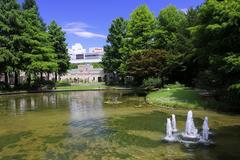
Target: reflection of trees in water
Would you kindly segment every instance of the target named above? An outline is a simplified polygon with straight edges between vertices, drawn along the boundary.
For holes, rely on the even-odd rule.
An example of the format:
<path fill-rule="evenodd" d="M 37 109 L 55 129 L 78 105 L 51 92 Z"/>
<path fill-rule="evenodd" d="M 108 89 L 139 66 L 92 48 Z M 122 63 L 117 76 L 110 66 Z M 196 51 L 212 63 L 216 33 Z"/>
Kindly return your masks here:
<path fill-rule="evenodd" d="M 105 123 L 104 120 L 105 117 L 103 107 L 103 92 L 94 91 L 90 91 L 88 92 L 72 92 L 69 96 L 71 97 L 69 103 L 70 114 L 69 127 L 69 132 L 75 137 L 79 137 L 83 135 L 90 134 L 88 133 L 94 134 L 103 128 Z"/>
<path fill-rule="evenodd" d="M 110 105 L 118 105 L 118 107 L 134 106 L 135 107 L 144 107 L 142 106 L 146 105 L 145 93 L 143 91 L 127 90 L 123 90 L 121 91 L 117 91 L 105 92 L 104 95 L 104 100 L 105 104 Z M 130 104 L 132 105 L 129 105 Z"/>
<path fill-rule="evenodd" d="M 1 96 L 0 101 L 1 108 L 0 109 L 2 112 L 15 115 L 18 114 L 23 114 L 27 111 L 36 111 L 49 109 L 64 108 L 66 109 L 70 107 L 71 114 L 76 115 L 77 118 L 80 111 L 81 117 L 84 117 L 83 112 L 87 112 L 89 116 L 97 117 L 97 110 L 102 110 L 103 102 L 108 100 L 113 101 L 128 101 L 131 94 L 131 91 L 113 91 L 109 92 L 93 91 L 86 91 L 82 92 L 69 92 L 47 93 L 27 94 L 11 95 Z M 95 111 L 95 113 L 92 112 Z"/>
<path fill-rule="evenodd" d="M 67 108 L 73 106 L 88 106 L 88 108 L 94 106 L 102 106 L 103 100 L 103 92 L 92 91 L 90 92 L 68 92 L 50 93 L 28 94 L 4 96 L 1 96 L 0 101 L 0 106 L 3 106 L 0 110 L 13 114 L 23 114 L 27 111 L 31 111 L 48 109 L 63 108 Z"/>
<path fill-rule="evenodd" d="M 2 96 L 0 100 L 0 105 L 1 105 L 5 106 L 4 111 L 10 114 L 16 115 L 17 114 L 23 114 L 27 111 L 34 111 L 38 109 L 43 110 L 41 109 L 48 108 L 56 108 L 58 107 L 57 100 L 57 94 L 53 93 L 47 93 L 43 94 L 42 93 L 38 94 L 26 94 L 20 95 Z M 66 101 L 66 99 L 62 101 L 60 102 L 62 102 Z M 3 108 L 0 109 L 3 110 Z M 64 103 L 67 104 L 66 102 Z"/>

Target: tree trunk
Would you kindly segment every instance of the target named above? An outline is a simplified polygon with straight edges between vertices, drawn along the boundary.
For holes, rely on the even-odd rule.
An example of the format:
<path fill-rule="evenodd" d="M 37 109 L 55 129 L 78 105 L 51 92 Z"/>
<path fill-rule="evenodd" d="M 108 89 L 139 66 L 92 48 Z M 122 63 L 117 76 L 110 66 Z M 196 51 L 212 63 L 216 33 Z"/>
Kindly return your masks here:
<path fill-rule="evenodd" d="M 49 82 L 50 75 L 49 71 L 47 74 L 47 79 Z"/>
<path fill-rule="evenodd" d="M 42 83 L 43 79 L 43 74 L 44 73 L 40 72 L 40 80 Z"/>
<path fill-rule="evenodd" d="M 165 87 L 164 86 L 164 77 L 162 73 L 160 77 L 161 81 L 161 88 Z"/>
<path fill-rule="evenodd" d="M 9 73 L 5 72 L 4 73 L 5 77 L 4 75 L 5 79 L 5 85 L 7 89 L 9 84 L 9 79 L 8 74 Z"/>
<path fill-rule="evenodd" d="M 57 72 L 55 72 L 55 83 L 57 80 L 57 76 L 58 76 Z"/>
<path fill-rule="evenodd" d="M 15 87 L 19 86 L 19 72 L 17 71 L 15 71 L 15 80 L 14 85 Z"/>
<path fill-rule="evenodd" d="M 31 84 L 31 74 L 29 72 L 27 75 L 27 83 L 29 87 Z"/>

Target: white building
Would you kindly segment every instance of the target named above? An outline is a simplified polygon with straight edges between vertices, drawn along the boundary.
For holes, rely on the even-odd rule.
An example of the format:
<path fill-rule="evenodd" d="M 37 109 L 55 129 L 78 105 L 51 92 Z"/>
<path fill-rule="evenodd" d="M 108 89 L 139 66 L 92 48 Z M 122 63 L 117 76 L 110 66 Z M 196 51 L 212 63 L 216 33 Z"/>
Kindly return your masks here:
<path fill-rule="evenodd" d="M 61 76 L 61 80 L 66 80 L 71 82 L 72 83 L 81 83 L 96 82 L 100 82 L 104 81 L 104 76 L 105 76 L 104 72 L 102 68 L 92 68 L 94 67 L 90 64 L 93 63 L 98 63 L 102 61 L 102 56 L 104 55 L 104 51 L 103 48 L 99 47 L 89 48 L 88 53 L 83 47 L 80 43 L 78 43 L 74 45 L 69 49 L 70 61 L 70 63 L 74 64 L 78 64 L 78 68 L 69 70 L 68 71 L 65 75 Z"/>
<path fill-rule="evenodd" d="M 61 80 L 65 80 L 70 82 L 73 83 L 83 83 L 96 82 L 100 82 L 104 81 L 104 72 L 102 68 L 92 68 L 94 67 L 90 64 L 86 64 L 82 65 L 80 64 L 77 69 L 74 69 L 68 70 L 67 74 L 61 76 Z"/>
<path fill-rule="evenodd" d="M 91 63 L 98 63 L 102 61 L 102 56 L 104 55 L 104 51 L 103 48 L 99 47 L 89 48 L 88 53 L 83 47 L 80 43 L 78 43 L 74 45 L 69 50 L 69 54 L 71 59 L 70 62 L 74 64 Z"/>

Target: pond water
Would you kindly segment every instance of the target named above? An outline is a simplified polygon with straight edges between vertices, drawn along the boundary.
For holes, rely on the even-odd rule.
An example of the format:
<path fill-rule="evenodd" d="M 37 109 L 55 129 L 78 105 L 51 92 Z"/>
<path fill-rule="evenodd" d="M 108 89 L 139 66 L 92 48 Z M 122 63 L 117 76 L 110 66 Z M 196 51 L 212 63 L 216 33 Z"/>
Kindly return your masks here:
<path fill-rule="evenodd" d="M 146 104 L 144 96 L 136 94 L 132 91 L 81 91 L 77 92 L 69 92 L 26 94 L 0 96 L 0 160 L 14 159 L 18 160 L 23 159 L 50 159 L 54 160 L 71 159 L 78 159 L 82 160 L 87 159 L 118 159 L 185 160 L 224 160 L 228 159 L 235 160 L 240 160 L 240 116 L 235 115 L 227 115 L 209 111 L 193 110 L 194 118 L 197 127 L 201 128 L 204 116 L 209 116 L 209 125 L 214 133 L 212 139 L 216 144 L 211 146 L 197 145 L 187 145 L 176 143 L 167 143 L 161 140 L 165 135 L 165 126 L 166 120 L 172 113 L 176 114 L 177 123 L 177 127 L 183 131 L 186 118 L 187 110 L 166 109 L 156 106 L 151 106 Z"/>

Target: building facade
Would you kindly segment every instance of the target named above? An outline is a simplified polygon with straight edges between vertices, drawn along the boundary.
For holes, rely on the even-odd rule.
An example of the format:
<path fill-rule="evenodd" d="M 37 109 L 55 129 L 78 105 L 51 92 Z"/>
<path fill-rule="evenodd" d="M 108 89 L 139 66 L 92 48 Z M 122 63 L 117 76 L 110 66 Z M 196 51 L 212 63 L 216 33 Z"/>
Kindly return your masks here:
<path fill-rule="evenodd" d="M 103 82 L 105 78 L 104 72 L 102 68 L 92 68 L 94 67 L 90 64 L 79 64 L 77 69 L 73 69 L 69 70 L 68 71 L 65 75 L 61 76 L 61 80 L 65 80 L 70 82 L 73 83 L 86 83 L 99 82 Z"/>
<path fill-rule="evenodd" d="M 102 57 L 104 54 L 104 49 L 99 47 L 89 48 L 88 52 L 85 51 L 87 50 L 83 48 L 81 44 L 75 44 L 69 49 L 70 63 L 74 64 L 78 64 L 78 68 L 74 69 L 68 70 L 66 74 L 59 76 L 58 75 L 58 80 L 66 80 L 72 83 L 83 83 L 100 82 L 104 81 L 105 77 L 104 72 L 102 68 L 94 68 L 91 63 L 99 63 L 102 61 Z M 24 84 L 22 83 L 26 82 L 26 77 L 27 79 L 25 72 L 20 72 L 19 79 L 19 83 Z M 54 80 L 55 78 L 55 74 L 45 74 L 44 72 L 43 77 L 45 79 Z M 8 76 L 9 84 L 14 84 L 14 77 L 15 77 L 14 73 L 10 73 Z M 0 74 L 0 81 L 4 82 L 5 78 L 4 74 Z"/>
<path fill-rule="evenodd" d="M 104 55 L 104 51 L 103 48 L 99 47 L 97 47 L 89 48 L 88 53 L 83 47 L 81 44 L 78 43 L 74 45 L 69 49 L 69 54 L 71 59 L 70 62 L 74 64 L 78 64 L 91 63 L 98 63 L 102 61 L 102 56 Z"/>

